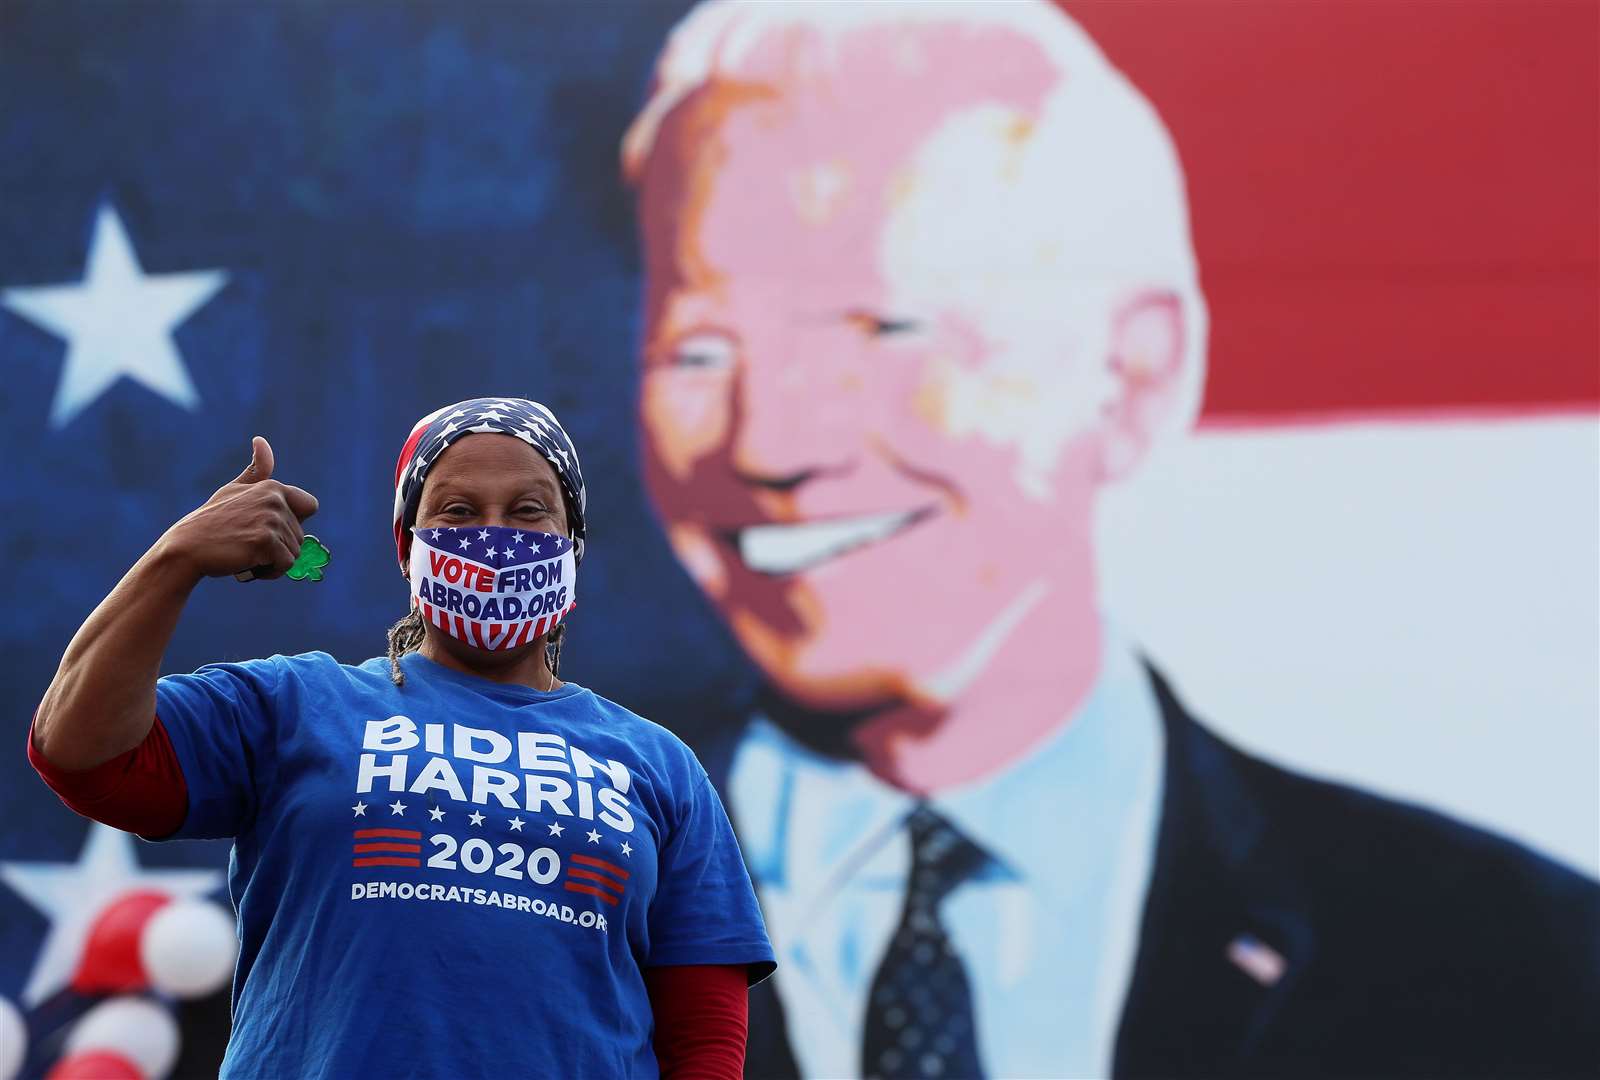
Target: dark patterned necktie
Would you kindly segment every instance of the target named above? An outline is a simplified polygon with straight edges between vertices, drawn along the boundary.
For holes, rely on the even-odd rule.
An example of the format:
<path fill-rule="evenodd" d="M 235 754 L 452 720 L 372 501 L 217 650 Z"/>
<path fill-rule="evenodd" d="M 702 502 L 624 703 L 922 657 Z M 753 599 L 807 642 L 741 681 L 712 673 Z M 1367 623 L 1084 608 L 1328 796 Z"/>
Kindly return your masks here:
<path fill-rule="evenodd" d="M 913 855 L 902 918 L 873 981 L 869 994 L 862 1054 L 862 1072 L 867 1078 L 939 1078 L 943 1080 L 971 1080 L 982 1076 L 969 979 L 940 918 L 939 907 L 946 896 L 981 867 L 988 857 L 935 812 L 921 805 L 907 819 Z"/>

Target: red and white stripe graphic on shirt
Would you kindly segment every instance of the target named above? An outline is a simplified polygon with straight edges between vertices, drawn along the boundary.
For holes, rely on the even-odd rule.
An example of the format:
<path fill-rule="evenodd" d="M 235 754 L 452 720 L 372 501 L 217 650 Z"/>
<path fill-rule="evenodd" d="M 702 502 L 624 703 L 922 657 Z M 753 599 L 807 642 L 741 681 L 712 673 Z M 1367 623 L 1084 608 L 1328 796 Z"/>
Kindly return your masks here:
<path fill-rule="evenodd" d="M 612 906 L 617 905 L 626 888 L 626 883 L 631 875 L 626 869 L 613 863 L 595 857 L 579 854 L 572 854 L 567 861 L 563 887 L 568 891 L 581 893 L 593 896 Z"/>
<path fill-rule="evenodd" d="M 353 856 L 353 867 L 391 866 L 396 867 L 420 867 L 422 833 L 417 830 L 390 828 L 369 828 L 354 830 Z"/>

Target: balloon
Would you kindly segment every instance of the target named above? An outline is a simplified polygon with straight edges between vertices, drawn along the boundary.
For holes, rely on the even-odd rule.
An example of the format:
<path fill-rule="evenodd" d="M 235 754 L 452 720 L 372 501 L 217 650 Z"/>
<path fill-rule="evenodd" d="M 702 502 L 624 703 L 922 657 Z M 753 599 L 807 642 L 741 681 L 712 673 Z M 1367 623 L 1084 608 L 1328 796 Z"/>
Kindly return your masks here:
<path fill-rule="evenodd" d="M 6 998 L 0 997 L 0 1080 L 14 1080 L 25 1061 L 28 1038 L 27 1028 L 22 1016 L 15 1006 Z"/>
<path fill-rule="evenodd" d="M 105 906 L 92 923 L 77 970 L 71 984 L 75 991 L 86 994 L 113 993 L 141 990 L 148 985 L 139 954 L 141 935 L 147 921 L 157 910 L 172 902 L 168 894 L 147 890 L 134 890 L 121 895 Z"/>
<path fill-rule="evenodd" d="M 91 1051 L 107 1051 L 124 1057 L 136 1067 L 142 1080 L 163 1080 L 177 1061 L 180 1039 L 177 1022 L 165 1007 L 147 998 L 134 996 L 117 996 L 104 1001 L 87 1012 L 70 1031 L 65 1042 L 64 1057 Z"/>
<path fill-rule="evenodd" d="M 155 913 L 145 926 L 140 942 L 140 957 L 144 971 L 154 988 L 180 998 L 196 998 L 215 992 L 230 983 L 239 944 L 233 919 L 217 904 L 196 898 L 173 902 Z"/>
<path fill-rule="evenodd" d="M 85 1051 L 62 1058 L 46 1076 L 46 1080 L 146 1080 L 135 1064 L 122 1055 L 109 1051 Z"/>

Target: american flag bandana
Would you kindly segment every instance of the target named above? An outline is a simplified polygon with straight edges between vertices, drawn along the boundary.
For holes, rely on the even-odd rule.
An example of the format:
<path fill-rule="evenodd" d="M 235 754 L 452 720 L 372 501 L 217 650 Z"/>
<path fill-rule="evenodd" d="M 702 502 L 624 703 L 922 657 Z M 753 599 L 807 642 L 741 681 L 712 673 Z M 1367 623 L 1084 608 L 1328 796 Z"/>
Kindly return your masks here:
<path fill-rule="evenodd" d="M 442 408 L 417 421 L 404 444 L 396 465 L 393 525 L 400 567 L 407 567 L 411 535 L 427 470 L 453 441 L 469 433 L 500 433 L 522 439 L 548 460 L 556 472 L 565 494 L 575 562 L 582 561 L 585 545 L 586 495 L 576 448 L 552 411 L 541 403 L 521 398 L 486 397 L 466 400 Z"/>
<path fill-rule="evenodd" d="M 569 539 L 552 534 L 494 526 L 415 528 L 409 559 L 412 602 L 426 620 L 462 642 L 487 650 L 502 650 L 521 646 L 552 630 L 575 605 L 575 547 Z"/>

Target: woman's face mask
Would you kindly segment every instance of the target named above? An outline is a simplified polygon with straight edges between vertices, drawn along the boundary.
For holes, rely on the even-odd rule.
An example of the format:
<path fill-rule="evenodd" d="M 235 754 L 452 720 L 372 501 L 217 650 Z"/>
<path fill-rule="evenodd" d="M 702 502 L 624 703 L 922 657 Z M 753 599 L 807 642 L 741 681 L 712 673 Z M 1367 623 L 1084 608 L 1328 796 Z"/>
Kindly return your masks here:
<path fill-rule="evenodd" d="M 571 540 L 554 534 L 494 526 L 414 528 L 409 564 L 412 601 L 426 621 L 466 644 L 488 650 L 502 650 L 525 645 L 552 630 L 575 605 L 575 559 Z"/>

